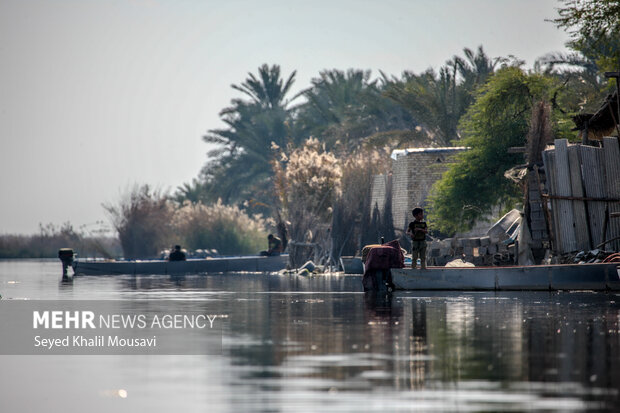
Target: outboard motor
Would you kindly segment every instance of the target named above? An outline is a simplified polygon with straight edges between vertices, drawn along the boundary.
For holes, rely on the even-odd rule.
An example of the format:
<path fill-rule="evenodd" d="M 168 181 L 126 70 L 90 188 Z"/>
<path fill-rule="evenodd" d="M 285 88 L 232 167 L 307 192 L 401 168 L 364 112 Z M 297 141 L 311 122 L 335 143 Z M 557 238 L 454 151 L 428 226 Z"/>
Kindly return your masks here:
<path fill-rule="evenodd" d="M 61 248 L 58 252 L 58 256 L 62 263 L 63 271 L 63 277 L 67 277 L 67 268 L 73 264 L 74 258 L 74 253 L 73 249 L 69 248 Z"/>

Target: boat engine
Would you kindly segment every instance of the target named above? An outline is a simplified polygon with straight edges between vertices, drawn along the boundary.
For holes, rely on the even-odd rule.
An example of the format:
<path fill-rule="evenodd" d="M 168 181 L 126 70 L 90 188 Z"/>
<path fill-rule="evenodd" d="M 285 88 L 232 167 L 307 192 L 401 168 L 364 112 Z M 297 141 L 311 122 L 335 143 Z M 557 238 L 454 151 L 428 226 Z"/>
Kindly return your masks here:
<path fill-rule="evenodd" d="M 58 256 L 62 263 L 63 273 L 63 277 L 67 277 L 67 268 L 73 264 L 74 258 L 74 253 L 73 249 L 69 248 L 61 248 L 58 252 Z"/>

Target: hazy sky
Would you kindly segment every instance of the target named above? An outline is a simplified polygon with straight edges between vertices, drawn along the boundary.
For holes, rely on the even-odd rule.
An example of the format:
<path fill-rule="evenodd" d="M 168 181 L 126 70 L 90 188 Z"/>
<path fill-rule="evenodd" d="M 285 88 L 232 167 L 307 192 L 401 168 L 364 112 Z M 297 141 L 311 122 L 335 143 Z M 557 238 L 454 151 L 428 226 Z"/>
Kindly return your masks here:
<path fill-rule="evenodd" d="M 222 126 L 218 113 L 229 104 L 231 98 L 240 96 L 229 85 L 241 82 L 262 63 L 280 64 L 285 75 L 297 69 L 296 90 L 303 89 L 322 69 L 371 69 L 376 76 L 380 70 L 392 75 L 438 67 L 465 47 L 474 49 L 482 44 L 490 57 L 515 55 L 531 66 L 536 58 L 552 51 L 565 51 L 566 34 L 544 20 L 556 17 L 556 0 L 375 0 L 283 1 L 199 0 L 0 0 L 0 191 L 0 234 L 37 232 L 39 224 L 71 222 L 77 228 L 107 219 L 101 203 L 116 202 L 130 185 L 146 183 L 169 191 L 197 176 L 209 148 L 201 139 L 207 130 Z"/>

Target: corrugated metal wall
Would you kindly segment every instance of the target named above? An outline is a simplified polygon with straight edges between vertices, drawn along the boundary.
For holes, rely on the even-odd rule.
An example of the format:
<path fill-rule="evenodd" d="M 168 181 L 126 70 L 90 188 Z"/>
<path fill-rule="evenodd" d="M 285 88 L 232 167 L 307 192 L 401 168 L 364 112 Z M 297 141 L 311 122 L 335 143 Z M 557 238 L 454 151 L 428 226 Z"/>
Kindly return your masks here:
<path fill-rule="evenodd" d="M 620 212 L 620 151 L 617 137 L 605 137 L 602 148 L 579 145 L 569 145 L 566 139 L 555 140 L 555 149 L 548 149 L 543 152 L 543 159 L 548 180 L 547 187 L 555 241 L 554 250 L 559 253 L 564 253 L 597 248 L 620 251 L 620 240 L 611 241 L 603 247 L 599 246 L 605 241 L 620 237 L 620 217 L 614 217 L 614 213 Z"/>

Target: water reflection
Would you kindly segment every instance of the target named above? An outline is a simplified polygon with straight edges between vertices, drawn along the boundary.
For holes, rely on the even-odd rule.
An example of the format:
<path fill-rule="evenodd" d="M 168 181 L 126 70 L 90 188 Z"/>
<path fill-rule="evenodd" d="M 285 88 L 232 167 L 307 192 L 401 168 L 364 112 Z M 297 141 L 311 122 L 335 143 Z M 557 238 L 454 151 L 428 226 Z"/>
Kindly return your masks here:
<path fill-rule="evenodd" d="M 293 295 L 289 297 L 271 300 L 265 307 L 248 302 L 239 302 L 238 306 L 259 311 L 251 314 L 232 308 L 230 354 L 235 364 L 247 367 L 237 384 L 255 383 L 258 389 L 281 391 L 296 386 L 318 392 L 368 391 L 395 392 L 394 397 L 405 397 L 404 391 L 446 392 L 455 390 L 485 394 L 475 401 L 476 406 L 504 406 L 512 400 L 534 409 L 563 400 L 563 410 L 609 409 L 618 398 L 619 370 L 618 307 L 608 294 L 566 293 L 473 293 L 468 294 L 432 295 L 399 294 L 382 296 L 362 295 L 331 295 L 321 299 Z M 469 403 L 465 400 L 455 402 L 461 408 Z"/>
<path fill-rule="evenodd" d="M 179 411 L 199 407 L 217 411 L 615 411 L 618 403 L 620 383 L 620 307 L 616 294 L 592 293 L 399 292 L 390 294 L 363 293 L 359 276 L 328 276 L 314 277 L 247 274 L 166 276 L 76 277 L 71 284 L 61 282 L 55 265 L 53 275 L 29 263 L 24 271 L 0 266 L 0 292 L 7 298 L 55 299 L 124 299 L 130 307 L 133 299 L 178 299 L 181 306 L 217 305 L 218 312 L 226 315 L 222 355 L 205 358 L 128 358 L 72 359 L 57 363 L 49 358 L 39 358 L 50 370 L 38 371 L 38 367 L 28 366 L 43 381 L 57 381 L 56 377 L 86 386 L 93 372 L 102 383 L 102 389 L 125 389 L 128 402 L 147 397 L 152 413 L 174 404 Z M 4 371 L 18 377 L 25 370 L 12 360 Z M 4 386 L 0 398 L 14 397 L 10 386 Z M 107 377 L 122 377 L 111 385 Z"/>

